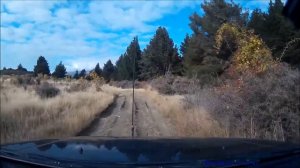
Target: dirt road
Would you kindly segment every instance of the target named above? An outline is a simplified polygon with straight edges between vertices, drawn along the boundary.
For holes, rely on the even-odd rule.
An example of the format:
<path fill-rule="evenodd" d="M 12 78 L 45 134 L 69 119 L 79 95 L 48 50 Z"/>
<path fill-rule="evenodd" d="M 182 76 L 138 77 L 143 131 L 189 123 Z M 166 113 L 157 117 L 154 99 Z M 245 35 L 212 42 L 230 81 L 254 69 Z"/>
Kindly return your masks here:
<path fill-rule="evenodd" d="M 126 137 L 130 137 L 132 134 L 132 91 L 128 90 L 125 90 L 118 93 L 117 94 L 113 104 L 106 110 L 99 115 L 95 119 L 90 126 L 83 130 L 77 135 L 82 136 L 103 136 Z M 170 125 L 168 122 L 150 102 L 147 97 L 143 95 L 143 92 L 136 91 L 134 105 L 135 103 L 134 117 L 133 121 L 134 125 L 134 137 L 159 136 L 172 136 L 172 130 Z"/>

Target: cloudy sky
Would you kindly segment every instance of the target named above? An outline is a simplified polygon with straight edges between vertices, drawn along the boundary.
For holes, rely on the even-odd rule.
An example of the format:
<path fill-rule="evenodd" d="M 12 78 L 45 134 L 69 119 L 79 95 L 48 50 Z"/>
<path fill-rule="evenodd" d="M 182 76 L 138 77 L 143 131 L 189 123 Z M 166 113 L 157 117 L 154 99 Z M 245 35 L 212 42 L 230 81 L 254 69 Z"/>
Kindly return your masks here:
<path fill-rule="evenodd" d="M 1 0 L 1 68 L 6 67 L 10 67 L 15 68 L 20 63 L 29 70 L 32 70 L 39 56 L 43 55 L 48 61 L 51 71 L 53 71 L 56 65 L 61 61 L 66 65 L 68 71 L 73 71 L 77 69 L 93 69 L 98 61 L 101 66 L 110 58 L 114 63 L 120 55 L 125 52 L 126 48 L 134 36 L 138 36 L 141 48 L 145 47 L 153 35 L 157 26 L 162 26 L 166 27 L 175 44 L 179 46 L 186 33 L 192 33 L 188 26 L 189 22 L 188 18 L 193 12 L 202 13 L 200 6 L 201 1 L 193 1 L 189 0 L 181 1 L 171 1 L 167 0 L 161 1 L 98 1 L 52 0 L 41 1 L 37 0 Z M 255 8 L 259 8 L 265 11 L 268 6 L 269 0 L 234 0 L 244 8 L 250 11 Z"/>

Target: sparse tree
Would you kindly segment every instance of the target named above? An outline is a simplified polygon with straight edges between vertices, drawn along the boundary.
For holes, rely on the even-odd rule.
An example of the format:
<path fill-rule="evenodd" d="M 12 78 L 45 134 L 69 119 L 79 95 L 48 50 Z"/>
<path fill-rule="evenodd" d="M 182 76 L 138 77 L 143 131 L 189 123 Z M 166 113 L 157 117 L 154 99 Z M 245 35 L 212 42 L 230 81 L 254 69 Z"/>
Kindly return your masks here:
<path fill-rule="evenodd" d="M 95 72 L 98 76 L 102 76 L 102 70 L 99 65 L 99 63 L 97 63 L 94 70 Z"/>
<path fill-rule="evenodd" d="M 28 69 L 24 68 L 20 63 L 17 68 L 17 70 L 26 72 L 27 70 Z"/>
<path fill-rule="evenodd" d="M 74 75 L 73 76 L 74 79 L 79 79 L 79 74 L 78 70 L 76 70 Z"/>
<path fill-rule="evenodd" d="M 44 74 L 49 75 L 50 73 L 50 72 L 47 60 L 42 56 L 40 56 L 37 61 L 37 63 L 35 67 L 34 68 L 34 73 L 36 77 L 38 74 Z"/>
<path fill-rule="evenodd" d="M 55 70 L 52 75 L 55 77 L 60 78 L 64 78 L 66 75 L 66 69 L 64 65 L 63 65 L 61 61 L 56 67 Z"/>
<path fill-rule="evenodd" d="M 80 71 L 82 72 L 79 73 L 79 78 L 83 77 L 81 78 L 84 78 L 86 75 L 86 70 L 84 69 Z"/>

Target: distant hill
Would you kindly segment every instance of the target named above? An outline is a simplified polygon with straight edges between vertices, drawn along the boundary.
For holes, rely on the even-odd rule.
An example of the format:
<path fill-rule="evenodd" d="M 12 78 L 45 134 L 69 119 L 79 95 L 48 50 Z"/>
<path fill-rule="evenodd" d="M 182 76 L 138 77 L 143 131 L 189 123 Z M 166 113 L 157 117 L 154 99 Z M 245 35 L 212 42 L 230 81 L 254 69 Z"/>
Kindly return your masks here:
<path fill-rule="evenodd" d="M 33 72 L 31 71 L 26 71 L 20 70 L 9 68 L 8 69 L 0 70 L 0 75 L 24 75 L 28 74 L 29 75 L 33 75 Z"/>
<path fill-rule="evenodd" d="M 8 69 L 0 70 L 0 75 L 24 75 L 28 74 L 29 75 L 33 75 L 33 71 L 26 71 L 20 70 L 9 68 Z M 74 76 L 74 75 L 76 71 L 70 71 L 72 72 L 67 72 L 67 75 Z M 88 74 L 93 70 L 88 70 L 87 69 L 86 74 Z"/>
<path fill-rule="evenodd" d="M 74 76 L 74 73 L 75 75 L 76 71 L 70 71 L 72 72 L 67 72 L 67 75 Z M 88 74 L 93 70 L 86 70 L 86 74 Z M 79 73 L 81 72 L 79 71 L 78 71 Z"/>
<path fill-rule="evenodd" d="M 74 76 L 74 75 L 76 71 L 70 71 L 72 72 L 67 72 L 67 75 Z"/>

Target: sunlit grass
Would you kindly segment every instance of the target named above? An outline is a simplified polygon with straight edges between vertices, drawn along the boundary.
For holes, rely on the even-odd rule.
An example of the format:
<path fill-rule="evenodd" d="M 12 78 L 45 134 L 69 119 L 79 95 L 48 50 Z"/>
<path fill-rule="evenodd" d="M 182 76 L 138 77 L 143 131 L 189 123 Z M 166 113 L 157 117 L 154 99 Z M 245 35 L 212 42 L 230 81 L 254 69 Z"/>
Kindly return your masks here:
<path fill-rule="evenodd" d="M 94 118 L 96 114 L 100 113 L 112 103 L 113 99 L 113 95 L 108 93 L 100 92 L 95 92 L 92 88 L 86 91 L 72 92 L 70 93 L 63 91 L 57 97 L 46 99 L 41 99 L 35 92 L 33 88 L 29 87 L 25 90 L 24 88 L 15 86 L 4 82 L 1 89 L 1 143 L 14 142 L 43 138 L 53 138 L 55 137 L 60 138 L 73 136 L 87 126 Z M 63 83 L 59 83 L 59 89 L 63 88 Z"/>

